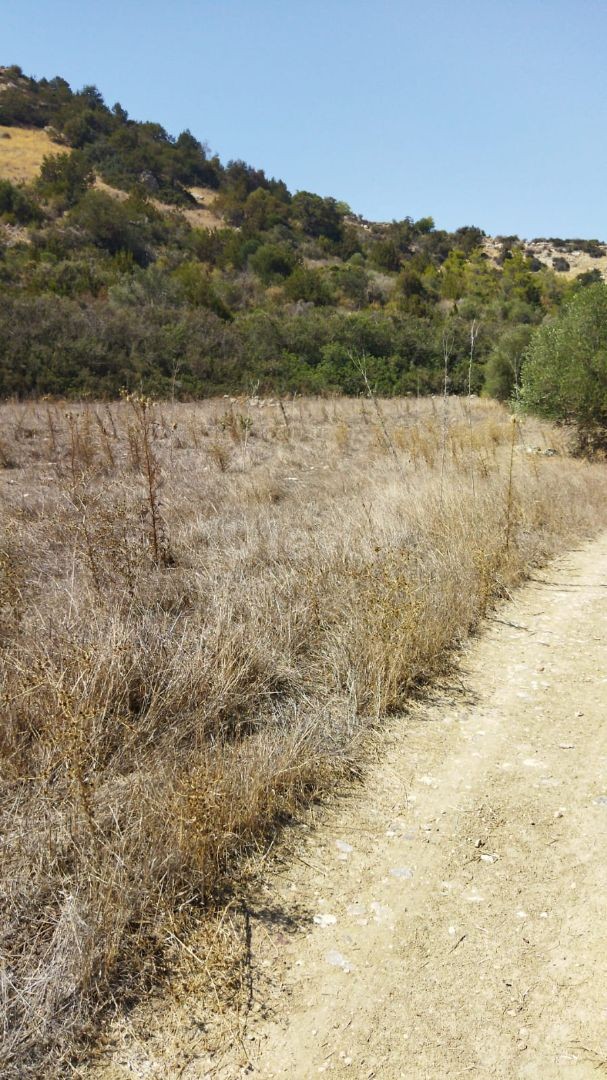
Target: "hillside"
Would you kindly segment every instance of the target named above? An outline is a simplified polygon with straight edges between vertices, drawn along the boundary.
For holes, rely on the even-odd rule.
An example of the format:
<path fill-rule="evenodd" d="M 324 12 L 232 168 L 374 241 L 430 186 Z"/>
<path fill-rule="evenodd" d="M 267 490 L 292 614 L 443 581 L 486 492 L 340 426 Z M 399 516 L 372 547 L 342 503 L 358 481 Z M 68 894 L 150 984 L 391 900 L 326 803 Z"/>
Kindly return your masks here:
<path fill-rule="evenodd" d="M 174 138 L 155 122 L 134 122 L 119 102 L 109 108 L 96 86 L 73 91 L 62 78 L 32 80 L 15 66 L 0 69 L 0 140 L 0 395 L 116 396 L 124 387 L 159 395 L 190 397 L 257 389 L 274 393 L 362 392 L 369 380 L 382 395 L 437 393 L 447 384 L 451 392 L 484 392 L 505 400 L 517 388 L 522 357 L 534 327 L 555 313 L 566 298 L 604 275 L 607 247 L 597 241 L 492 237 L 470 224 L 451 232 L 437 227 L 431 217 L 380 223 L 367 222 L 338 199 L 304 191 L 290 192 L 285 183 L 240 160 L 224 164 L 187 130 Z"/>
<path fill-rule="evenodd" d="M 19 184 L 30 183 L 38 177 L 44 156 L 59 152 L 61 148 L 55 143 L 46 132 L 38 129 L 11 127 L 0 125 L 0 178 Z"/>

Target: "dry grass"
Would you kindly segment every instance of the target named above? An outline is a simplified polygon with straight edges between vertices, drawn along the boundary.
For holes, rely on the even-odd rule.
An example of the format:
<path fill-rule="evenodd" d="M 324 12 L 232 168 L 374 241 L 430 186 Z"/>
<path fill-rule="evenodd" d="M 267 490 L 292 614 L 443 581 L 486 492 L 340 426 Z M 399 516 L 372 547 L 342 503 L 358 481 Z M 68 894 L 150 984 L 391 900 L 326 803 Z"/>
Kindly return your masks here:
<path fill-rule="evenodd" d="M 496 404 L 450 400 L 445 424 L 442 401 L 372 403 L 345 399 L 276 403 L 218 400 L 197 405 L 156 406 L 136 399 L 108 406 L 4 405 L 0 410 L 0 658 L 3 723 L 0 733 L 1 780 L 0 995 L 3 1030 L 0 1072 L 11 1079 L 59 1072 L 110 1002 L 139 992 L 161 973 L 166 943 L 182 937 L 192 919 L 230 879 L 235 858 L 350 766 L 361 731 L 396 709 L 442 669 L 493 600 L 562 546 L 606 523 L 604 467 L 524 451 L 524 443 L 561 450 L 555 431 L 539 425 L 524 433 Z"/>
<path fill-rule="evenodd" d="M 178 211 L 188 222 L 192 227 L 201 228 L 216 229 L 223 226 L 222 218 L 213 211 L 213 206 L 217 198 L 217 192 L 203 187 L 196 187 L 188 189 L 200 205 L 187 208 L 179 207 Z M 95 188 L 122 202 L 129 197 L 128 192 L 112 187 L 97 177 L 94 183 Z M 156 209 L 165 214 L 174 214 L 177 208 L 152 197 L 151 202 Z"/>
<path fill-rule="evenodd" d="M 48 134 L 43 130 L 0 126 L 0 179 L 9 180 L 14 183 L 29 183 L 38 176 L 44 156 L 65 152 L 65 148 L 52 141 Z"/>

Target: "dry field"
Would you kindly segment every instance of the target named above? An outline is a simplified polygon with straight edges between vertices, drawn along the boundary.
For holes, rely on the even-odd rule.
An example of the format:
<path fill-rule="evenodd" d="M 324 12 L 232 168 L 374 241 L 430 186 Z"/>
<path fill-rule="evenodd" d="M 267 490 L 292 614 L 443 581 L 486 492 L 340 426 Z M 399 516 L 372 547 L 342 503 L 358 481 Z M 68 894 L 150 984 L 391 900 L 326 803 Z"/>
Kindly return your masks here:
<path fill-rule="evenodd" d="M 48 134 L 43 130 L 0 126 L 0 178 L 16 183 L 29 183 L 38 176 L 44 156 L 64 152 L 66 148 L 52 141 Z"/>
<path fill-rule="evenodd" d="M 605 468 L 566 458 L 563 434 L 533 422 L 515 423 L 498 404 L 454 399 L 380 402 L 349 400 L 266 402 L 220 399 L 196 405 L 154 405 L 136 399 L 112 405 L 3 405 L 0 410 L 0 684 L 2 694 L 0 875 L 0 1073 L 8 1078 L 55 1075 L 105 1014 L 161 977 L 167 948 L 229 885 L 237 856 L 263 846 L 270 830 L 360 761 L 363 734 L 439 674 L 496 597 L 504 595 L 528 570 L 607 521 Z M 529 446 L 556 449 L 556 456 L 525 452 Z"/>

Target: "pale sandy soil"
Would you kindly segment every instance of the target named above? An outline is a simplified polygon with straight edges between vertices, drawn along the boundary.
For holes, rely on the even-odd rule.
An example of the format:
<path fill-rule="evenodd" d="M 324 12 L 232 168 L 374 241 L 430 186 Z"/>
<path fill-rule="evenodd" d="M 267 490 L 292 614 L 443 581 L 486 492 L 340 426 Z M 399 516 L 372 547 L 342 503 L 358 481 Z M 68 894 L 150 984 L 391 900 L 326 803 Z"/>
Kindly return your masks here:
<path fill-rule="evenodd" d="M 523 241 L 525 251 L 530 252 L 549 268 L 554 270 L 554 259 L 564 258 L 569 264 L 569 270 L 563 271 L 558 271 L 559 275 L 567 279 L 573 279 L 582 273 L 596 269 L 600 270 L 604 279 L 607 274 L 607 251 L 601 256 L 594 258 L 586 252 L 580 250 L 566 251 L 559 250 L 547 241 Z M 493 237 L 487 237 L 483 245 L 486 254 L 496 261 L 500 251 L 500 245 Z"/>
<path fill-rule="evenodd" d="M 148 1002 L 115 1026 L 99 1062 L 77 1075 L 114 1080 L 130 1078 L 310 1078 L 327 1073 L 355 1078 L 501 1078 L 590 1078 L 607 1072 L 607 725 L 604 720 L 607 685 L 607 535 L 549 566 L 497 612 L 462 655 L 460 671 L 427 702 L 390 726 L 363 783 L 307 817 L 294 832 L 300 837 L 274 865 L 249 906 L 244 990 L 234 1014 L 224 1000 L 213 1009 L 213 989 L 182 981 L 178 994 Z M 188 947 L 205 968 L 195 942 Z"/>

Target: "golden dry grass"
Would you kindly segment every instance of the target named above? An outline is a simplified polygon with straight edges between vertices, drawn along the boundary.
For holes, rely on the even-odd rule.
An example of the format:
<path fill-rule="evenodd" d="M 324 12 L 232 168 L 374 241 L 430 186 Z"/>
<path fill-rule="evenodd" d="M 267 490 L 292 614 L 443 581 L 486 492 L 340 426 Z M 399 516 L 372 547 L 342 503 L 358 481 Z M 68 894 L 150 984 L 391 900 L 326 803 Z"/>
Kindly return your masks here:
<path fill-rule="evenodd" d="M 199 206 L 190 208 L 179 207 L 178 211 L 188 222 L 192 227 L 214 229 L 222 227 L 222 221 L 212 208 L 218 194 L 210 189 L 202 188 L 191 188 L 190 191 L 199 202 Z M 122 202 L 129 197 L 128 192 L 112 187 L 97 177 L 94 183 L 95 188 L 113 197 Z M 173 215 L 177 208 L 152 197 L 151 202 L 154 207 L 162 213 Z"/>
<path fill-rule="evenodd" d="M 0 410 L 0 660 L 3 724 L 0 733 L 1 892 L 0 996 L 3 1031 L 0 1070 L 5 1077 L 47 1076 L 59 1071 L 111 1002 L 139 992 L 160 974 L 166 941 L 182 934 L 231 877 L 235 859 L 351 766 L 364 730 L 397 709 L 439 672 L 492 603 L 533 567 L 576 538 L 606 524 L 605 468 L 567 459 L 559 433 L 537 423 L 525 430 L 494 403 L 421 401 L 300 400 L 281 403 L 222 399 L 195 405 L 152 405 L 135 399 L 116 405 L 4 405 Z M 558 449 L 555 457 L 525 453 L 525 444 Z"/>
<path fill-rule="evenodd" d="M 38 176 L 44 156 L 65 152 L 65 148 L 52 141 L 48 134 L 43 130 L 0 126 L 0 179 L 9 180 L 14 183 L 29 183 Z"/>

